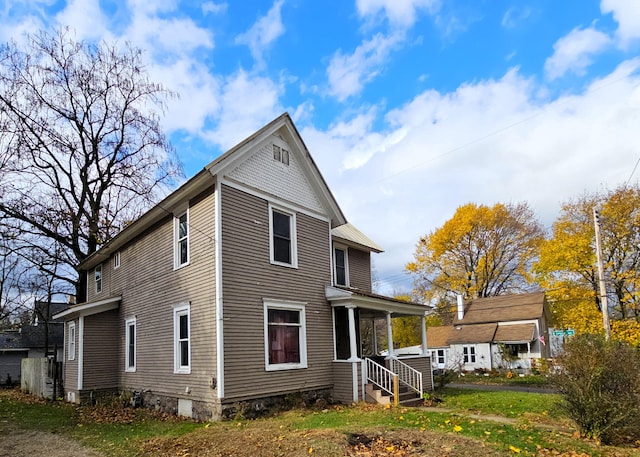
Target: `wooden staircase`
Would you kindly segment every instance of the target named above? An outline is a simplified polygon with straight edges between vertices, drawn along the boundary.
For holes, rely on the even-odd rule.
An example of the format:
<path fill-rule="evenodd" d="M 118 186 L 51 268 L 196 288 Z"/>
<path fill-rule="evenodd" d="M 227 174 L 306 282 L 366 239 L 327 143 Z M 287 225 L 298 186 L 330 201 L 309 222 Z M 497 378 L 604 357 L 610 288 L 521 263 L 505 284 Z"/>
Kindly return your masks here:
<path fill-rule="evenodd" d="M 365 401 L 369 402 L 373 402 L 384 405 L 390 405 L 394 404 L 394 400 L 393 395 L 386 392 L 379 387 L 372 383 L 365 384 Z M 400 386 L 398 390 L 398 405 L 407 406 L 417 406 L 421 405 L 423 401 L 419 394 L 405 386 Z"/>
<path fill-rule="evenodd" d="M 395 371 L 391 371 L 378 361 L 371 358 L 365 358 L 366 375 L 365 394 L 365 401 L 374 402 L 385 405 L 392 405 L 415 406 L 422 403 L 422 374 L 404 363 L 396 359 L 390 359 L 389 364 Z"/>

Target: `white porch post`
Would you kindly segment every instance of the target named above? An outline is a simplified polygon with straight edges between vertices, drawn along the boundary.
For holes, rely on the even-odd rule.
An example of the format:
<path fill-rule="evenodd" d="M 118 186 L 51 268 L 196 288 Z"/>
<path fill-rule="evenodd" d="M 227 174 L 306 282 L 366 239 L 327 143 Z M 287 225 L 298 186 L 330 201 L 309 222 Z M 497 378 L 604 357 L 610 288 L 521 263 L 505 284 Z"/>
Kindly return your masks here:
<path fill-rule="evenodd" d="M 346 307 L 348 311 L 349 334 L 350 346 L 350 361 L 358 361 L 357 348 L 356 328 L 355 319 L 355 315 L 354 308 L 356 307 L 351 305 Z"/>
<path fill-rule="evenodd" d="M 388 347 L 389 357 L 394 357 L 395 355 L 393 345 L 392 323 L 391 318 L 391 312 L 387 312 L 386 317 L 387 327 Z"/>
<path fill-rule="evenodd" d="M 425 356 L 427 355 L 427 341 L 426 320 L 426 314 L 423 314 L 421 317 L 422 342 L 422 355 Z"/>

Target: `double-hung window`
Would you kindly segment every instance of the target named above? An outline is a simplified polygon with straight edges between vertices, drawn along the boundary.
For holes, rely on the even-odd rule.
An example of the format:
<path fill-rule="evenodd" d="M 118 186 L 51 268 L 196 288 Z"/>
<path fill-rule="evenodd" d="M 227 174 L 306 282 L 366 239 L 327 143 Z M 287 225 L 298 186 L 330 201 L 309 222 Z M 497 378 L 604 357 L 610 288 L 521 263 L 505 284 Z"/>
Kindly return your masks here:
<path fill-rule="evenodd" d="M 118 269 L 120 266 L 121 261 L 120 256 L 120 251 L 118 251 L 114 254 L 113 261 L 113 267 L 114 269 Z"/>
<path fill-rule="evenodd" d="M 348 252 L 346 247 L 334 247 L 334 281 L 335 285 L 340 286 L 349 286 L 348 277 L 348 259 L 347 252 Z"/>
<path fill-rule="evenodd" d="M 304 304 L 285 303 L 264 301 L 265 343 L 265 365 L 267 371 L 302 368 L 307 368 L 306 341 L 305 308 Z"/>
<path fill-rule="evenodd" d="M 475 346 L 464 346 L 463 349 L 463 362 L 466 363 L 475 363 L 476 361 L 476 355 Z"/>
<path fill-rule="evenodd" d="M 271 263 L 281 265 L 297 268 L 296 230 L 296 219 L 294 213 L 272 207 L 270 210 L 270 245 Z"/>
<path fill-rule="evenodd" d="M 445 350 L 443 349 L 438 349 L 436 352 L 436 356 L 437 364 L 440 366 L 444 366 L 445 364 Z"/>
<path fill-rule="evenodd" d="M 98 294 L 102 292 L 102 266 L 101 264 L 96 266 L 94 270 L 95 288 L 95 293 Z"/>
<path fill-rule="evenodd" d="M 185 212 L 175 217 L 174 222 L 174 236 L 175 240 L 174 249 L 174 264 L 175 268 L 179 268 L 189 263 L 190 250 L 189 249 L 189 212 L 187 208 Z"/>
<path fill-rule="evenodd" d="M 68 325 L 68 334 L 67 359 L 71 361 L 75 360 L 76 352 L 76 329 L 75 322 L 70 322 Z"/>
<path fill-rule="evenodd" d="M 191 327 L 190 320 L 190 305 L 187 303 L 175 306 L 173 311 L 174 315 L 174 373 L 189 374 L 191 371 L 191 361 L 190 338 Z"/>
<path fill-rule="evenodd" d="M 126 361 L 125 366 L 125 371 L 130 372 L 136 372 L 136 347 L 137 343 L 136 338 L 136 317 L 125 320 L 125 344 L 126 350 L 125 357 Z"/>

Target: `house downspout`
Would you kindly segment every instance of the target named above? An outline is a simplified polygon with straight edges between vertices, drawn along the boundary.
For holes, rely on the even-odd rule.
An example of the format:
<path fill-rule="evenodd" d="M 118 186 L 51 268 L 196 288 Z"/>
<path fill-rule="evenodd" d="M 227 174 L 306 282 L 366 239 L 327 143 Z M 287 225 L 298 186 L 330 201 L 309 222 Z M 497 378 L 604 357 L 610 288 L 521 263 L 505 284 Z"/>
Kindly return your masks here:
<path fill-rule="evenodd" d="M 215 292 L 216 314 L 216 359 L 217 395 L 220 401 L 224 396 L 224 345 L 223 322 L 224 324 L 223 311 L 222 276 L 222 236 L 221 185 L 220 180 L 217 178 L 215 192 Z"/>
<path fill-rule="evenodd" d="M 78 369 L 77 378 L 77 388 L 78 392 L 83 389 L 83 349 L 84 327 L 84 316 L 79 316 L 78 321 L 78 329 L 77 336 L 78 340 L 77 349 L 77 371 Z"/>

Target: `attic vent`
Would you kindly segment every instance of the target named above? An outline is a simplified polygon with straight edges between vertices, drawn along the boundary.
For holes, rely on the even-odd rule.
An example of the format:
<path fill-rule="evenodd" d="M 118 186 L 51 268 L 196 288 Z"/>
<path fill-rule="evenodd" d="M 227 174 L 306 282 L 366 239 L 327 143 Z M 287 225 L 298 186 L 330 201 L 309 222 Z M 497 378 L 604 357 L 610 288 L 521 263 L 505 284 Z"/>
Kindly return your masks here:
<path fill-rule="evenodd" d="M 273 156 L 274 160 L 276 160 L 286 165 L 289 165 L 289 151 L 278 146 L 274 144 L 272 145 L 273 149 Z"/>

